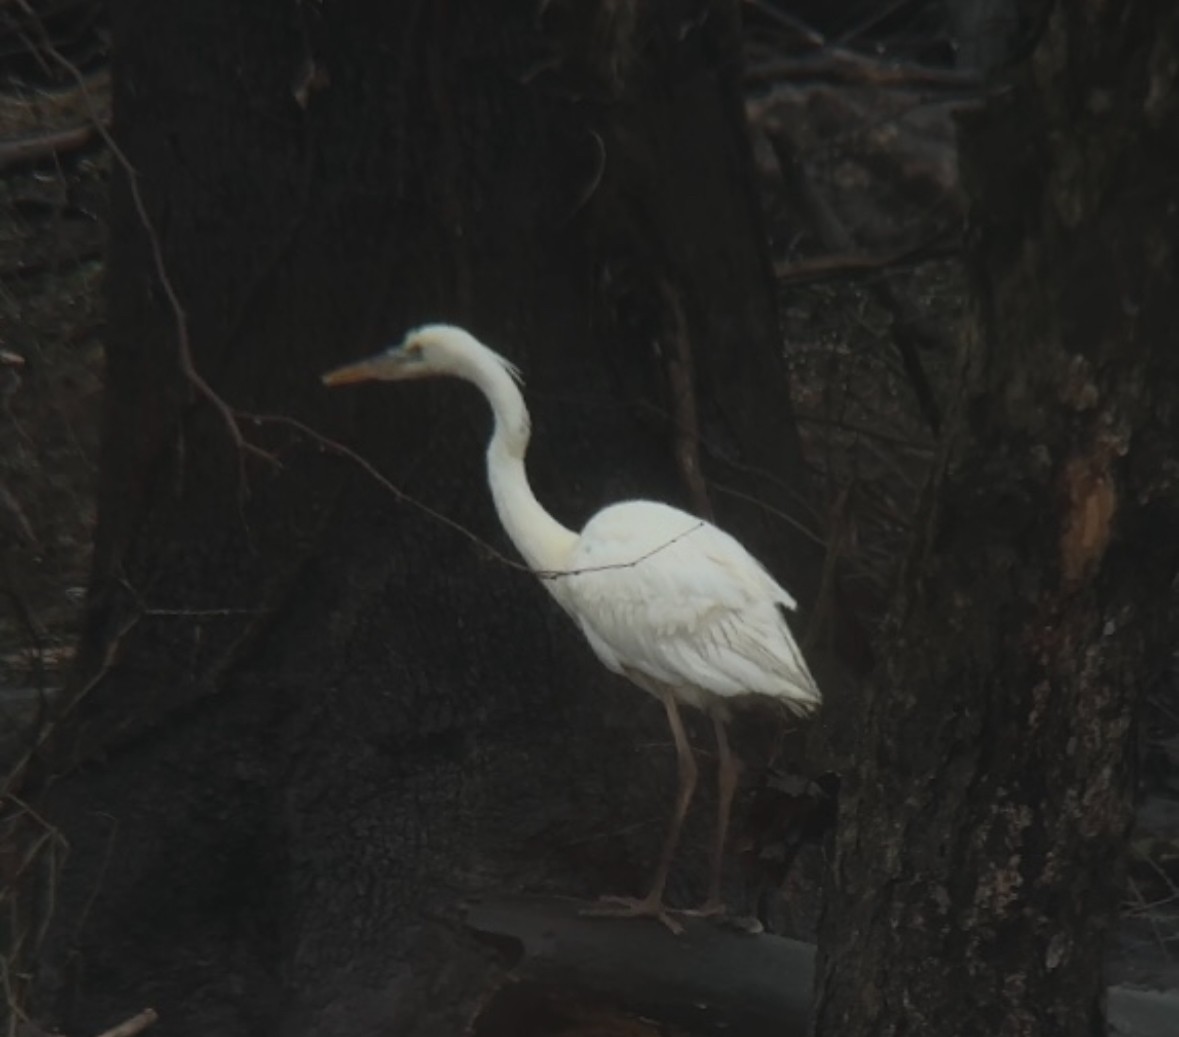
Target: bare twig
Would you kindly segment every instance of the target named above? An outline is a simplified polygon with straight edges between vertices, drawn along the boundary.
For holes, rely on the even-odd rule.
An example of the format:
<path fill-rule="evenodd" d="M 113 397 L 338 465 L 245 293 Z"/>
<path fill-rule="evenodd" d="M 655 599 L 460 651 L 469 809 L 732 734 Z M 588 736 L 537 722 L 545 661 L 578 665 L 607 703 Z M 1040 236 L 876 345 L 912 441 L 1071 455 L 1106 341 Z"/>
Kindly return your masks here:
<path fill-rule="evenodd" d="M 1146 919 L 1160 951 L 1164 958 L 1169 959 L 1170 955 L 1167 944 L 1167 940 L 1158 923 L 1158 915 L 1152 911 L 1146 910 L 1149 906 L 1146 902 L 1135 880 L 1131 876 L 1128 880 L 1131 889 L 1143 910 L 1143 915 Z"/>
<path fill-rule="evenodd" d="M 95 127 L 89 123 L 81 125 L 51 132 L 12 139 L 0 140 L 0 170 L 26 163 L 38 161 L 43 158 L 81 149 L 96 137 Z"/>
<path fill-rule="evenodd" d="M 0 888 L 0 904 L 7 904 L 6 930 L 8 938 L 4 955 L 0 956 L 0 982 L 10 1022 L 6 1034 L 14 1034 L 14 1020 L 28 1021 L 22 1005 L 25 992 L 21 981 L 27 978 L 27 968 L 22 966 L 23 959 L 32 957 L 41 945 L 55 910 L 57 881 L 61 858 L 70 849 L 62 834 L 28 803 L 11 794 L 0 800 L 5 806 L 3 841 L 4 852 L 0 859 L 4 881 Z M 18 895 L 20 885 L 26 870 L 43 859 L 47 859 L 48 875 L 39 885 L 44 891 L 39 924 L 33 929 L 29 924 Z M 27 838 L 23 829 L 29 821 L 37 828 L 37 834 Z"/>
<path fill-rule="evenodd" d="M 325 450 L 347 458 L 359 466 L 380 485 L 402 502 L 408 504 L 466 538 L 488 554 L 492 559 L 512 569 L 530 574 L 542 580 L 553 580 L 603 571 L 633 568 L 695 532 L 706 524 L 703 520 L 644 553 L 627 562 L 565 570 L 537 570 L 507 557 L 466 527 L 401 490 L 356 451 L 318 432 L 299 420 L 281 415 L 252 414 L 247 417 L 253 422 L 283 425 L 298 431 Z"/>
<path fill-rule="evenodd" d="M 732 457 L 730 451 L 726 451 L 704 435 L 698 435 L 698 442 L 708 453 L 713 460 L 736 472 L 764 481 L 780 489 L 796 503 L 810 512 L 817 522 L 820 517 L 809 499 L 794 486 L 781 477 L 764 468 L 739 461 Z M 646 400 L 636 401 L 636 405 L 662 419 L 674 421 L 676 417 L 665 410 Z M 818 540 L 818 534 L 812 529 L 806 532 L 809 537 Z M 756 497 L 750 496 L 750 502 L 761 503 Z M 790 518 L 790 523 L 797 523 L 801 520 Z M 719 489 L 714 480 L 710 480 L 711 485 Z M 808 528 L 800 525 L 801 530 Z"/>
<path fill-rule="evenodd" d="M 89 894 L 81 909 L 77 912 L 77 916 L 70 919 L 75 932 L 82 932 L 92 909 L 103 887 L 113 857 L 120 826 L 117 818 L 105 812 L 97 812 L 96 816 L 101 817 L 110 822 L 110 826 L 102 858 L 90 888 Z"/>
<path fill-rule="evenodd" d="M 1131 847 L 1131 852 L 1150 868 L 1169 890 L 1169 899 L 1179 898 L 1179 889 L 1172 880 L 1165 869 L 1138 845 L 1134 843 Z"/>
<path fill-rule="evenodd" d="M 102 1032 L 98 1037 L 135 1037 L 147 1029 L 158 1020 L 158 1014 L 153 1008 L 147 1008 L 114 1027 Z"/>
<path fill-rule="evenodd" d="M 463 525 L 423 503 L 399 488 L 387 478 L 364 457 L 349 447 L 324 435 L 297 419 L 283 415 L 265 414 L 252 414 L 249 420 L 262 424 L 281 425 L 295 430 L 328 452 L 347 458 L 361 468 L 367 475 L 402 502 L 417 509 L 436 521 L 458 533 L 476 545 L 494 560 L 514 569 L 531 572 L 528 567 L 509 558 Z"/>
<path fill-rule="evenodd" d="M 237 608 L 225 607 L 227 608 L 200 608 L 196 609 L 184 608 L 147 608 L 140 614 L 144 617 L 183 618 L 218 618 L 238 616 L 257 616 L 264 615 L 267 610 L 261 609 Z"/>
<path fill-rule="evenodd" d="M 938 232 L 923 243 L 881 256 L 867 256 L 848 253 L 824 256 L 795 261 L 780 261 L 775 263 L 775 273 L 779 281 L 786 284 L 803 284 L 853 276 L 879 273 L 884 270 L 915 265 L 960 254 L 961 246 L 956 237 L 946 242 L 947 230 Z"/>
<path fill-rule="evenodd" d="M 705 527 L 707 523 L 702 519 L 680 533 L 627 562 L 565 570 L 539 570 L 535 572 L 539 578 L 552 580 L 606 571 L 630 569 L 666 550 L 676 543 Z"/>
<path fill-rule="evenodd" d="M 195 367 L 188 327 L 188 318 L 171 277 L 164 257 L 162 244 L 141 191 L 139 174 L 111 133 L 91 94 L 85 77 L 80 70 L 57 49 L 27 0 L 16 1 L 34 21 L 41 36 L 41 49 L 64 71 L 73 78 L 83 97 L 92 123 L 125 175 L 133 206 L 148 239 L 156 274 L 172 311 L 177 337 L 177 346 L 180 369 L 189 384 L 219 413 L 239 454 L 239 484 L 244 487 L 244 455 L 248 454 L 272 464 L 278 464 L 273 456 L 247 441 L 241 432 L 235 411 L 212 387 Z"/>
<path fill-rule="evenodd" d="M 768 85 L 784 81 L 795 81 L 855 84 L 877 87 L 892 87 L 934 89 L 959 93 L 968 98 L 975 98 L 984 88 L 984 81 L 975 73 L 888 60 L 882 61 L 843 48 L 829 47 L 816 54 L 765 62 L 749 69 L 746 78 L 749 83 Z"/>
<path fill-rule="evenodd" d="M 667 311 L 669 337 L 673 348 L 667 359 L 667 373 L 674 416 L 675 457 L 682 477 L 698 513 L 712 520 L 714 512 L 700 464 L 698 410 L 696 396 L 694 359 L 687 318 L 679 290 L 669 277 L 665 276 L 659 280 L 660 293 Z"/>
<path fill-rule="evenodd" d="M 32 678 L 38 686 L 43 686 L 44 681 L 47 632 L 43 623 L 39 620 L 33 607 L 23 593 L 6 553 L 0 552 L 0 589 L 10 602 L 14 614 L 26 633 L 35 663 Z"/>
<path fill-rule="evenodd" d="M 929 457 L 933 455 L 932 441 L 923 440 L 906 437 L 880 429 L 876 429 L 848 418 L 837 419 L 818 414 L 795 410 L 795 418 L 799 423 L 824 425 L 840 431 L 873 438 L 911 452 Z"/>
<path fill-rule="evenodd" d="M 108 643 L 95 673 L 70 696 L 57 715 L 58 720 L 67 715 L 97 686 L 110 670 L 127 635 L 139 621 L 140 616 L 136 614 L 128 619 Z M 0 802 L 10 797 L 19 785 L 31 760 L 48 739 L 53 729 L 53 725 L 46 723 L 41 728 L 33 742 L 9 769 L 0 786 Z"/>
<path fill-rule="evenodd" d="M 812 49 L 822 49 L 826 44 L 825 37 L 802 20 L 786 11 L 763 0 L 744 0 L 745 4 L 796 36 L 799 40 Z"/>
<path fill-rule="evenodd" d="M 789 514 L 758 497 L 740 490 L 734 487 L 712 480 L 711 484 L 713 489 L 720 494 L 744 501 L 753 505 L 778 518 L 819 546 L 824 547 L 828 544 L 823 537 Z"/>
<path fill-rule="evenodd" d="M 885 21 L 906 6 L 914 2 L 914 0 L 893 0 L 892 3 L 882 4 L 872 9 L 867 16 L 856 24 L 850 27 L 831 42 L 836 46 L 842 46 L 862 36 L 875 26 Z"/>
<path fill-rule="evenodd" d="M 5 819 L 10 820 L 22 816 L 30 818 L 41 831 L 42 835 L 30 850 L 26 852 L 13 870 L 4 872 L 10 887 L 36 857 L 35 850 L 46 841 L 56 840 L 63 846 L 67 845 L 60 831 L 26 801 L 14 794 L 8 794 L 4 800 L 16 807 L 16 812 Z M 9 894 L 10 889 L 0 890 L 0 903 Z"/>
<path fill-rule="evenodd" d="M 607 159 L 607 153 L 604 139 L 596 132 L 590 129 L 589 134 L 595 145 L 595 164 L 591 175 L 578 193 L 577 199 L 562 221 L 562 225 L 569 223 L 588 203 L 600 186 L 606 169 Z"/>

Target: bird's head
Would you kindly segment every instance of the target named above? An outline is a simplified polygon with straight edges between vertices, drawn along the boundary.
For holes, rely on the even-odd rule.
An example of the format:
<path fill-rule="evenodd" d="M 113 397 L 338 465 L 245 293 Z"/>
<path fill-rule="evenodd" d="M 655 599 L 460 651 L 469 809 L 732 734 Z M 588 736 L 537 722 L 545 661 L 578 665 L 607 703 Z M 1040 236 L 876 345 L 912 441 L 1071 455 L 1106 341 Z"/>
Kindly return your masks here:
<path fill-rule="evenodd" d="M 506 368 L 513 377 L 519 377 L 514 367 L 461 328 L 451 325 L 433 324 L 420 327 L 408 333 L 401 343 L 370 357 L 327 372 L 321 377 L 326 386 L 337 386 L 372 380 L 394 381 L 428 377 L 445 376 L 472 378 L 476 368 L 492 361 Z"/>

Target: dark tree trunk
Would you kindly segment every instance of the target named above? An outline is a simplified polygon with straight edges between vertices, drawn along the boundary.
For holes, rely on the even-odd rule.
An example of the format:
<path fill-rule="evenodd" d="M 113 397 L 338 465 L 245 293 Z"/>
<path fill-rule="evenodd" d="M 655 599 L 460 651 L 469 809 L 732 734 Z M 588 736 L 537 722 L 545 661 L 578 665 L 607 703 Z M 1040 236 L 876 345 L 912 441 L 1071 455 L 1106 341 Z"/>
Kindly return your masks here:
<path fill-rule="evenodd" d="M 484 403 L 452 383 L 327 394 L 317 376 L 430 318 L 463 322 L 526 370 L 536 433 L 532 470 L 539 494 L 570 525 L 619 496 L 649 495 L 715 511 L 787 581 L 810 585 L 815 562 L 772 510 L 794 512 L 799 466 L 742 123 L 735 4 L 452 3 L 115 2 L 116 134 L 134 170 L 154 231 L 147 231 L 120 169 L 111 239 L 109 377 L 97 552 L 83 660 L 68 712 L 19 789 L 40 811 L 16 815 L 33 841 L 43 817 L 71 846 L 64 868 L 45 854 L 23 894 L 44 893 L 21 960 L 43 921 L 39 1008 L 68 1032 L 91 1032 L 150 1002 L 175 1034 L 458 1034 L 496 965 L 459 925 L 463 899 L 489 892 L 544 890 L 585 896 L 643 888 L 671 801 L 673 757 L 658 705 L 607 676 L 533 580 L 286 423 L 246 415 L 288 415 L 354 447 L 403 491 L 508 554 L 483 484 Z M 237 413 L 240 431 L 270 462 L 235 443 L 225 414 L 200 393 L 178 359 L 187 336 L 195 369 Z M 698 896 L 704 857 L 676 873 L 674 900 Z M 771 508 L 708 492 L 713 477 Z"/>
<path fill-rule="evenodd" d="M 1122 858 L 1131 817 L 1135 707 L 1174 644 L 1179 515 L 1174 445 L 1179 441 L 1179 352 L 1172 341 L 1179 308 L 1179 152 L 1179 12 L 1161 2 L 1057 3 L 1037 51 L 1015 86 L 962 128 L 964 170 L 973 199 L 971 250 L 976 278 L 975 330 L 966 344 L 960 410 L 893 608 L 878 678 L 864 705 L 857 773 L 842 806 L 820 971 L 817 1033 L 843 1036 L 1104 1035 L 1102 958 L 1119 899 Z"/>

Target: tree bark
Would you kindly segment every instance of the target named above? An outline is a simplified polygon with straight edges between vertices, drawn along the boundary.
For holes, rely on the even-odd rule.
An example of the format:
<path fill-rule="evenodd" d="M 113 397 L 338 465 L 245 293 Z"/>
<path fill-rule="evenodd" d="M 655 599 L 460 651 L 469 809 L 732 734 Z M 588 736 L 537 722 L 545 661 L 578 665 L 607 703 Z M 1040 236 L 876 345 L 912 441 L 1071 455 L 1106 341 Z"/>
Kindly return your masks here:
<path fill-rule="evenodd" d="M 973 198 L 970 241 L 975 281 L 974 331 L 965 344 L 960 405 L 892 611 L 876 680 L 863 705 L 859 762 L 841 809 L 821 958 L 816 1033 L 845 1036 L 1104 1035 L 1102 957 L 1117 908 L 1126 836 L 1132 821 L 1134 721 L 1139 699 L 1174 645 L 1179 509 L 1174 450 L 1179 438 L 1179 353 L 1172 343 L 1179 291 L 1176 135 L 1179 131 L 1179 16 L 1171 3 L 1056 3 L 1034 56 L 1011 89 L 962 127 L 964 175 Z"/>
<path fill-rule="evenodd" d="M 459 1034 L 498 964 L 460 925 L 461 902 L 473 894 L 538 890 L 585 896 L 642 889 L 670 806 L 672 757 L 657 704 L 607 677 L 533 579 L 486 548 L 509 554 L 485 492 L 481 453 L 488 425 L 482 402 L 450 383 L 326 394 L 317 376 L 429 319 L 464 323 L 527 371 L 536 434 L 531 466 L 539 494 L 570 525 L 617 497 L 700 498 L 794 587 L 814 580 L 813 552 L 773 512 L 796 512 L 800 470 L 742 121 L 735 4 L 610 4 L 197 2 L 168 4 L 114 2 L 115 131 L 130 168 L 117 168 L 110 255 L 108 389 L 95 567 L 80 668 L 52 737 L 10 787 L 36 808 L 9 817 L 33 846 L 46 824 L 70 845 L 65 865 L 40 853 L 21 881 L 32 915 L 20 963 L 40 947 L 37 1011 L 67 1032 L 92 1032 L 150 1003 L 169 1034 Z M 348 443 L 403 492 L 474 535 L 467 539 L 307 433 Z M 706 859 L 689 845 L 670 894 L 684 901 L 701 893 Z M 770 508 L 713 493 L 713 476 Z"/>

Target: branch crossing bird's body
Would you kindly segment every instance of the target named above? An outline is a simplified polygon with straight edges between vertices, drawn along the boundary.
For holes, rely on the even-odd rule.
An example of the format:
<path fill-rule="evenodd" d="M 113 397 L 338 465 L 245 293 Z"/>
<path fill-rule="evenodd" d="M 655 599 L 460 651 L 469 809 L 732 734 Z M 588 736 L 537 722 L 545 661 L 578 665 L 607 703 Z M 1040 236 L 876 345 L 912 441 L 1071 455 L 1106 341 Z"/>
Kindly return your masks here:
<path fill-rule="evenodd" d="M 589 520 L 564 566 L 569 575 L 546 576 L 545 583 L 578 624 L 595 653 L 611 671 L 673 688 L 678 699 L 699 709 L 727 711 L 728 700 L 745 695 L 759 695 L 780 700 L 795 713 L 806 713 L 819 704 L 819 695 L 782 612 L 795 609 L 795 602 L 733 537 L 701 519 L 658 502 L 633 501 L 610 506 Z"/>
<path fill-rule="evenodd" d="M 488 481 L 499 517 L 513 543 L 563 609 L 576 621 L 597 657 L 612 671 L 624 675 L 663 702 L 676 744 L 680 773 L 680 791 L 652 891 L 640 901 L 624 901 L 619 913 L 654 915 L 676 930 L 662 902 L 663 887 L 696 779 L 696 765 L 677 711 L 681 702 L 708 712 L 713 718 L 719 747 L 721 791 L 713 875 L 706 912 L 719 910 L 720 861 L 737 774 L 723 727 L 734 698 L 751 695 L 779 701 L 796 714 L 805 715 L 819 706 L 821 695 L 788 626 L 785 615 L 796 602 L 734 538 L 702 519 L 655 501 L 627 501 L 607 507 L 591 519 L 579 534 L 561 525 L 535 500 L 523 463 L 531 427 L 514 366 L 462 329 L 449 325 L 430 325 L 411 332 L 400 346 L 324 375 L 325 384 L 337 385 L 373 379 L 398 380 L 448 375 L 472 382 L 486 395 L 496 421 L 487 452 Z"/>

